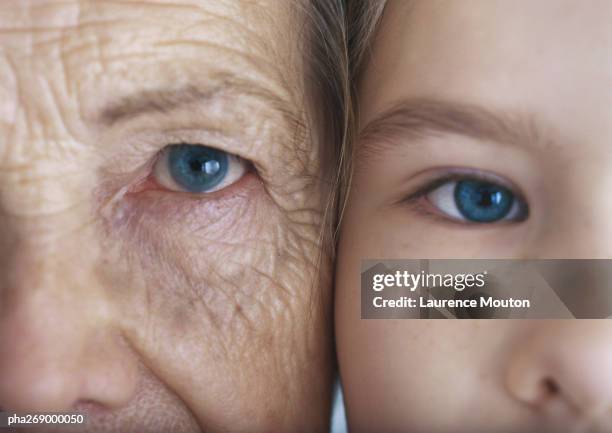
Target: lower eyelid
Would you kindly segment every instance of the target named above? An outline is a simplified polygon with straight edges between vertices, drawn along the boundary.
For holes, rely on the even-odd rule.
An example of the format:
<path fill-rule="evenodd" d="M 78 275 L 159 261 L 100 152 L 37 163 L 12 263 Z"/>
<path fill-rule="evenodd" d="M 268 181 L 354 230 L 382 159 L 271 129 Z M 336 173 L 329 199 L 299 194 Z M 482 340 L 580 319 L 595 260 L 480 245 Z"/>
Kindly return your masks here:
<path fill-rule="evenodd" d="M 210 241 L 208 245 L 214 245 L 214 242 L 229 242 L 235 235 L 252 226 L 257 221 L 256 217 L 261 214 L 265 201 L 261 198 L 266 194 L 258 177 L 251 173 L 245 176 L 238 182 L 219 194 L 215 193 L 205 197 L 187 193 L 168 194 L 164 191 L 143 189 L 142 191 L 127 193 L 118 201 L 104 218 L 109 229 L 127 241 L 137 241 L 138 247 L 145 243 L 159 241 L 168 236 L 199 236 Z"/>
<path fill-rule="evenodd" d="M 129 193 L 156 192 L 163 194 L 170 194 L 175 195 L 181 199 L 190 199 L 198 201 L 214 201 L 226 195 L 230 195 L 235 194 L 249 182 L 260 181 L 258 175 L 252 170 L 247 167 L 245 173 L 235 182 L 224 188 L 205 193 L 197 193 L 186 191 L 172 191 L 161 185 L 154 178 L 152 173 L 128 191 Z"/>
<path fill-rule="evenodd" d="M 402 203 L 402 206 L 408 207 L 409 210 L 419 216 L 430 219 L 438 223 L 448 224 L 454 226 L 470 226 L 474 224 L 464 219 L 460 219 L 450 218 L 436 208 L 424 195 L 409 202 Z"/>
<path fill-rule="evenodd" d="M 406 208 L 415 215 L 429 220 L 437 224 L 449 227 L 450 228 L 457 228 L 479 230 L 492 230 L 514 225 L 519 222 L 524 221 L 501 220 L 497 222 L 488 224 L 472 222 L 465 219 L 458 219 L 450 218 L 437 209 L 428 201 L 426 197 L 422 197 L 410 202 L 399 203 L 400 206 Z"/>

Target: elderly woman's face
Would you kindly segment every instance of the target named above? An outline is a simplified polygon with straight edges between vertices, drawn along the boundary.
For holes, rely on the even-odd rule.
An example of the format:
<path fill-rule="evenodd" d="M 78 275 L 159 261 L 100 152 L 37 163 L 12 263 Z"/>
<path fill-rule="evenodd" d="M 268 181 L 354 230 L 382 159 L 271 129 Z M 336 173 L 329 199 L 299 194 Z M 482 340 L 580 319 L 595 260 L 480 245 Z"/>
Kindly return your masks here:
<path fill-rule="evenodd" d="M 34 411 L 89 410 L 89 431 L 155 432 L 228 431 L 321 431 L 326 426 L 330 350 L 316 271 L 321 193 L 313 179 L 318 170 L 317 152 L 305 125 L 299 13 L 285 0 L 18 1 L 2 2 L 0 15 L 0 405 L 3 409 Z"/>

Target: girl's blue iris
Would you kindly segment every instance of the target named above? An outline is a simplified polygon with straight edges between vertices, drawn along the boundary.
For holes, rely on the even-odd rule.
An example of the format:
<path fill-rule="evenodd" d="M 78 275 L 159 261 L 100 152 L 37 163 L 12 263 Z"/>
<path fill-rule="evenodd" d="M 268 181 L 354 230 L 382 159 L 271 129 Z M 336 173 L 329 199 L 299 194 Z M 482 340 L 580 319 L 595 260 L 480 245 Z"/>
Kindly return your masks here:
<path fill-rule="evenodd" d="M 174 181 L 187 191 L 196 193 L 209 191 L 217 186 L 223 181 L 227 174 L 229 165 L 228 154 L 222 151 L 212 148 L 199 145 L 180 144 L 171 146 L 168 157 L 168 169 Z"/>
<path fill-rule="evenodd" d="M 512 208 L 515 198 L 513 193 L 505 187 L 484 181 L 472 180 L 463 180 L 457 182 L 454 192 L 454 196 L 455 202 L 462 216 L 471 221 L 485 223 L 498 221 L 504 218 L 508 215 Z"/>

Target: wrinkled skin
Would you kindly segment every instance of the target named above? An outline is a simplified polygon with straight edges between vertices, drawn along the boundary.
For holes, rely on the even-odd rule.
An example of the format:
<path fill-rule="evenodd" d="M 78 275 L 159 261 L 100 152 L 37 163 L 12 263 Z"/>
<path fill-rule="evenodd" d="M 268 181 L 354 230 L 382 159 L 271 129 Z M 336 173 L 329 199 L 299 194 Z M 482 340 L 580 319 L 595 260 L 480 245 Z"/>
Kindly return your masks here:
<path fill-rule="evenodd" d="M 612 26 L 612 2 L 606 0 L 470 1 L 392 0 L 387 5 L 360 88 L 361 127 L 369 130 L 358 143 L 354 181 L 341 232 L 336 285 L 336 321 L 338 356 L 351 432 L 485 433 L 612 432 L 612 325 L 611 321 L 433 320 L 360 320 L 360 259 L 374 258 L 612 258 L 612 195 Z M 452 170 L 495 176 L 523 197 L 529 206 L 528 218 L 480 225 L 453 220 L 417 191 Z M 397 104 L 406 103 L 412 116 L 397 122 L 405 126 L 372 132 L 371 123 Z M 504 134 L 490 134 L 491 115 L 507 127 Z M 488 119 L 480 122 L 466 121 L 456 108 Z"/>
<path fill-rule="evenodd" d="M 0 408 L 33 411 L 88 410 L 87 432 L 325 431 L 329 414 L 330 348 L 325 297 L 327 268 L 317 275 L 321 191 L 313 176 L 318 170 L 318 153 L 306 125 L 298 9 L 281 0 L 74 1 L 18 0 L 0 4 Z M 208 145 L 251 161 L 254 168 L 236 182 L 217 192 L 198 194 L 167 190 L 152 179 L 151 168 L 163 147 L 180 142 Z M 138 104 L 138 98 L 160 92 L 180 91 L 152 104 Z"/>

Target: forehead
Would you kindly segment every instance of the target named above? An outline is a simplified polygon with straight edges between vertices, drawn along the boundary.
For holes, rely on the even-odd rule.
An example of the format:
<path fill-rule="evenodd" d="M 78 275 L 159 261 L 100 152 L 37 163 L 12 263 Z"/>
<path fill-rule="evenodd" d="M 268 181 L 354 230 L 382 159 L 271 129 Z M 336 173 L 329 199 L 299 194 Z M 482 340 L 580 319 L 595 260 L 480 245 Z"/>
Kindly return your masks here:
<path fill-rule="evenodd" d="M 263 83 L 274 91 L 286 93 L 287 70 L 295 70 L 299 60 L 296 55 L 297 37 L 293 37 L 296 17 L 290 3 L 282 0 L 120 0 L 68 1 L 38 0 L 17 0 L 0 4 L 0 73 L 5 84 L 2 88 L 5 104 L 1 113 L 8 115 L 10 101 L 15 101 L 17 89 L 28 94 L 22 83 L 47 81 L 57 95 L 79 95 L 80 112 L 88 112 L 105 103 L 104 99 L 125 91 L 156 89 L 169 83 L 177 87 L 209 81 L 221 74 L 236 75 Z"/>
<path fill-rule="evenodd" d="M 580 2 L 565 0 L 515 1 L 493 0 L 469 0 L 458 2 L 431 0 L 390 0 L 374 43 L 373 57 L 366 71 L 362 86 L 364 121 L 368 120 L 398 98 L 438 98 L 481 105 L 485 107 L 534 112 L 551 124 L 565 123 L 569 117 L 575 120 L 576 129 L 567 133 L 583 136 L 588 131 L 610 126 L 612 91 L 612 3 L 608 0 L 591 0 Z"/>

